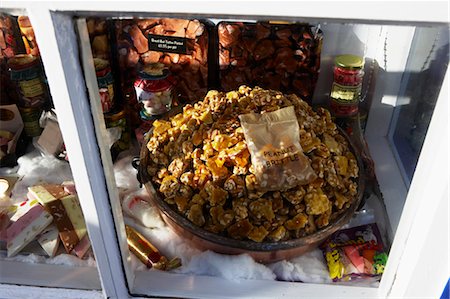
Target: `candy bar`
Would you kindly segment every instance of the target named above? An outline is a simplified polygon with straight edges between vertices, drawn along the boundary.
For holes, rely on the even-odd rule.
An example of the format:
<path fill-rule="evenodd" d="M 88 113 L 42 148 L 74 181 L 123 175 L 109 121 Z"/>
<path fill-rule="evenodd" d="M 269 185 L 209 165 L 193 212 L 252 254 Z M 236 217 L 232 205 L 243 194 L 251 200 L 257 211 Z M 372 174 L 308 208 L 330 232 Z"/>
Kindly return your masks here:
<path fill-rule="evenodd" d="M 29 187 L 29 192 L 53 215 L 56 227 L 58 228 L 60 237 L 62 241 L 67 253 L 70 253 L 86 232 L 84 224 L 84 220 L 80 225 L 79 215 L 81 214 L 81 209 L 78 213 L 79 206 L 73 206 L 71 198 L 65 200 L 66 204 L 65 205 L 60 198 L 67 194 L 65 193 L 64 188 L 60 185 L 40 185 L 38 186 Z M 72 222 L 72 218 L 76 222 L 77 230 Z M 74 209 L 76 211 L 66 211 Z"/>
<path fill-rule="evenodd" d="M 39 203 L 38 202 L 35 198 L 34 200 L 27 200 L 19 203 L 12 206 L 10 206 L 10 212 L 12 213 L 11 217 L 11 221 L 14 222 L 18 220 L 20 218 L 27 212 L 35 205 Z"/>
<path fill-rule="evenodd" d="M 77 195 L 70 195 L 60 199 L 72 224 L 79 239 L 80 240 L 85 236 L 87 232 L 85 224 L 84 219 L 78 199 Z"/>
<path fill-rule="evenodd" d="M 3 211 L 1 212 L 0 213 L 0 242 L 6 242 L 7 237 L 6 232 L 7 227 L 10 225 L 10 218 L 6 212 L 7 211 Z"/>
<path fill-rule="evenodd" d="M 28 189 L 31 195 L 36 199 L 43 205 L 44 205 L 44 207 L 47 202 L 50 202 L 63 197 L 67 195 L 68 194 L 64 191 L 64 187 L 60 185 L 52 184 L 47 184 L 45 185 L 41 185 L 29 187 Z"/>
<path fill-rule="evenodd" d="M 10 226 L 7 230 L 7 256 L 11 257 L 15 255 L 29 243 L 51 223 L 53 219 L 52 215 L 45 211 L 43 207 L 39 205 L 34 205 L 29 211 Z"/>
<path fill-rule="evenodd" d="M 130 250 L 137 258 L 149 268 L 153 268 L 161 270 L 170 270 L 181 266 L 181 259 L 177 257 L 173 258 L 172 260 L 168 260 L 165 256 L 161 255 L 156 247 L 150 243 L 147 239 L 133 228 L 127 225 L 126 226 L 127 242 Z"/>
<path fill-rule="evenodd" d="M 54 257 L 55 256 L 60 243 L 59 233 L 57 228 L 54 224 L 50 224 L 38 237 L 37 240 L 41 246 L 50 257 Z"/>
<path fill-rule="evenodd" d="M 77 194 L 76 188 L 74 182 L 72 181 L 64 181 L 62 184 L 63 187 L 65 192 L 72 195 Z"/>
<path fill-rule="evenodd" d="M 86 234 L 75 247 L 72 252 L 72 254 L 74 254 L 80 258 L 83 258 L 91 246 L 91 244 L 88 235 Z"/>

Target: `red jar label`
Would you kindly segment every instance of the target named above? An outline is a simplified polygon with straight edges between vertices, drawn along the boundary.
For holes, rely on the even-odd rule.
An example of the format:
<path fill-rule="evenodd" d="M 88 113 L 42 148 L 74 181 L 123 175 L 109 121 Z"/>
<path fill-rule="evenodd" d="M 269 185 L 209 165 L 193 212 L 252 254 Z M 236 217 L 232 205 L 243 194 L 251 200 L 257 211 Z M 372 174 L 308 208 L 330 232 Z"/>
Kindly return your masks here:
<path fill-rule="evenodd" d="M 362 82 L 364 71 L 359 68 L 353 69 L 340 67 L 336 66 L 334 69 L 334 81 L 331 89 L 330 98 L 330 107 L 334 115 L 340 117 L 345 117 L 354 115 L 358 113 L 358 107 L 361 96 Z"/>

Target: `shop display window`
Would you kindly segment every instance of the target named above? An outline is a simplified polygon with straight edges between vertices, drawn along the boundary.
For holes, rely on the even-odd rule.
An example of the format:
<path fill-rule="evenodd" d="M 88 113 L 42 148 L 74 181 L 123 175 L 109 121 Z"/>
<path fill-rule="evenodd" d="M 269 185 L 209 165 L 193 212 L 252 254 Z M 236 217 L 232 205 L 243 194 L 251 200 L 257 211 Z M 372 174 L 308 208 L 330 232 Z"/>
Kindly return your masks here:
<path fill-rule="evenodd" d="M 2 268 L 1 283 L 8 283 L 88 289 L 102 289 L 84 215 L 81 208 L 83 196 L 77 192 L 72 173 L 69 156 L 65 147 L 64 136 L 59 125 L 58 117 L 48 85 L 45 71 L 33 27 L 27 15 L 15 15 L 2 12 L 0 16 L 1 70 L 1 121 L 1 157 L 0 180 L 2 188 L 0 211 L 1 221 L 0 263 Z"/>
<path fill-rule="evenodd" d="M 413 289 L 424 294 L 435 289 L 445 270 L 439 269 L 433 275 L 438 278 L 422 290 L 416 288 L 424 278 L 423 259 L 414 255 L 429 253 L 435 244 L 440 253 L 446 250 L 434 230 L 445 221 L 448 168 L 441 167 L 448 159 L 448 128 L 443 111 L 447 108 L 449 45 L 449 23 L 424 21 L 399 21 L 364 18 L 304 17 L 287 12 L 236 16 L 219 7 L 214 13 L 187 13 L 192 9 L 142 8 L 119 10 L 120 4 L 107 11 L 89 6 L 79 10 L 30 8 L 30 16 L 5 10 L 1 15 L 2 103 L 2 136 L 1 177 L 5 192 L 2 198 L 1 283 L 93 290 L 101 290 L 107 298 L 145 297 L 192 298 L 255 297 L 259 298 L 296 297 L 383 297 L 412 295 Z M 41 235 L 35 235 L 27 246 L 12 252 L 14 231 L 26 230 L 19 221 L 47 213 L 50 220 L 38 223 L 51 233 L 49 224 L 54 225 L 55 240 L 61 242 L 50 255 L 40 243 Z M 37 62 L 41 69 L 39 80 L 46 100 L 23 94 L 39 90 L 19 74 L 24 70 L 13 63 L 18 54 Z M 22 112 L 36 101 L 45 101 L 33 128 Z M 6 132 L 10 106 L 20 118 L 18 130 Z M 71 243 L 63 234 L 70 234 L 79 239 Z M 70 207 L 75 206 L 79 217 L 74 219 Z M 29 216 L 20 216 L 24 208 L 30 209 Z M 77 257 L 78 245 L 87 250 Z M 427 263 L 436 264 L 436 258 L 431 255 Z M 34 136 L 26 130 L 40 130 Z M 62 227 L 71 221 L 73 229 Z"/>
<path fill-rule="evenodd" d="M 368 287 L 365 292 L 376 292 L 396 231 L 408 188 L 401 199 L 390 197 L 376 179 L 384 173 L 371 154 L 373 150 L 365 138 L 366 124 L 371 131 L 377 116 L 370 113 L 384 101 L 385 81 L 392 77 L 406 93 L 412 84 L 412 76 L 419 78 L 431 71 L 442 82 L 444 73 L 427 62 L 448 60 L 448 39 L 441 38 L 436 46 L 423 41 L 427 29 L 419 27 L 327 22 L 298 23 L 294 20 L 254 21 L 247 20 L 163 18 L 146 16 L 89 18 L 78 23 L 82 43 L 87 41 L 83 36 L 89 35 L 91 51 L 84 44 L 83 60 L 85 64 L 94 64 L 103 112 L 102 82 L 98 72 L 98 56 L 108 56 L 115 83 L 114 104 L 127 115 L 127 145 L 118 156 L 111 147 L 112 173 L 108 173 L 110 187 L 117 188 L 117 195 L 110 200 L 122 210 L 116 217 L 120 242 L 127 243 L 130 251 L 122 251 L 131 294 L 195 297 L 199 294 L 216 294 L 203 283 L 232 283 L 237 280 L 245 280 L 246 284 L 235 291 L 240 292 L 251 286 L 263 286 L 263 290 L 283 283 L 295 289 L 299 282 L 339 286 Z M 225 145 L 221 154 L 220 140 L 228 136 L 209 136 L 214 128 L 222 134 L 235 132 L 231 121 L 221 116 L 227 114 L 227 102 L 248 97 L 252 87 L 256 98 L 259 92 L 264 96 L 269 95 L 255 86 L 295 94 L 316 111 L 324 107 L 331 111 L 330 117 L 342 130 L 358 160 L 360 180 L 355 180 L 358 187 L 353 199 L 357 206 L 345 205 L 350 211 L 343 225 L 336 219 L 345 187 L 336 187 L 327 195 L 331 203 L 330 215 L 314 214 L 312 196 L 299 193 L 295 199 L 281 191 L 280 208 L 290 209 L 285 218 L 276 209 L 274 216 L 283 219 L 279 226 L 266 214 L 258 214 L 255 202 L 271 205 L 269 213 L 273 213 L 280 192 L 253 192 L 248 184 L 248 175 L 256 172 L 237 169 L 236 162 L 249 156 L 229 157 L 233 145 Z M 336 238 L 348 238 L 347 242 L 352 242 L 352 233 L 376 240 L 378 245 L 366 251 L 360 246 L 356 255 L 361 261 L 360 266 L 344 246 L 335 252 Z M 194 99 L 182 91 L 185 86 L 200 86 L 192 68 L 199 63 L 208 67 L 208 80 L 203 81 L 213 93 L 200 92 Z M 330 233 L 314 244 L 297 244 L 297 251 L 281 250 L 274 243 L 304 238 L 308 242 L 308 234 L 342 230 L 330 239 Z M 397 122 L 391 122 L 391 132 L 414 127 L 418 119 L 405 123 L 401 96 L 391 105 Z M 357 98 L 356 113 L 337 100 L 332 100 L 337 85 Z M 194 47 L 192 52 L 167 48 L 177 38 L 189 45 L 201 39 L 206 31 L 210 40 L 201 47 Z M 360 68 L 358 81 L 338 82 L 352 77 L 337 78 L 337 66 L 349 69 Z M 401 65 L 386 55 L 408 57 L 403 77 L 388 71 Z M 361 61 L 358 66 L 342 65 L 338 58 L 346 54 L 356 55 Z M 395 150 L 391 157 L 413 169 L 417 162 L 404 160 L 418 156 L 399 154 Z M 165 94 L 152 90 L 156 86 L 166 86 L 171 92 L 170 105 L 165 106 L 161 98 Z M 326 173 L 315 181 L 326 190 L 331 186 Z M 426 61 L 418 73 L 408 69 L 415 60 Z M 91 103 L 98 101 L 95 83 L 91 82 Z M 236 191 L 242 181 L 242 193 L 252 198 L 247 204 Z M 108 33 L 101 47 L 98 43 L 101 26 Z M 429 35 L 442 37 L 445 27 L 436 27 Z M 411 42 L 411 50 L 407 53 L 400 52 L 397 47 Z M 209 52 L 206 62 L 197 58 L 198 50 Z M 194 38 L 185 40 L 193 23 L 197 32 Z M 398 132 L 393 138 L 393 146 L 400 151 Z M 314 193 L 314 183 L 298 190 Z M 224 106 L 225 111 L 208 104 L 215 100 Z M 196 162 L 206 166 L 206 176 L 202 176 Z M 406 33 L 413 35 L 410 40 L 396 38 Z M 192 130 L 185 127 L 190 119 L 195 119 Z M 190 73 L 188 82 L 180 77 L 186 71 Z M 222 192 L 226 199 L 221 203 L 215 202 Z M 239 216 L 238 202 L 243 202 L 243 214 Z M 107 124 L 108 111 L 104 116 L 107 132 L 112 133 Z M 313 161 L 319 157 L 309 152 L 308 160 Z M 322 142 L 332 151 L 331 145 L 322 136 Z M 395 177 L 399 184 L 405 185 L 401 177 Z M 339 115 L 333 103 L 341 105 Z M 427 112 L 429 116 L 434 107 L 431 103 Z M 360 227 L 373 223 L 377 228 Z M 113 54 L 102 54 L 102 47 Z M 356 231 L 346 231 L 350 227 L 359 227 Z M 161 113 L 157 108 L 162 104 L 165 110 Z M 199 157 L 193 158 L 197 147 Z M 86 79 L 92 81 L 92 72 Z M 199 114 L 191 118 L 188 113 Z"/>

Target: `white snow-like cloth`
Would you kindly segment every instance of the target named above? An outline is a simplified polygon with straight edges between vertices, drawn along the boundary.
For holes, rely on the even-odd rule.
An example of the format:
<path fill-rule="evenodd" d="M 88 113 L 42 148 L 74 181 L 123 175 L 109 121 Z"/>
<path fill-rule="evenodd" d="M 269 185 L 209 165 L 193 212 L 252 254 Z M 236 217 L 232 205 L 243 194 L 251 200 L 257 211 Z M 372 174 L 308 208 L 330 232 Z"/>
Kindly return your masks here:
<path fill-rule="evenodd" d="M 285 260 L 268 265 L 268 266 L 275 274 L 278 280 L 289 281 L 298 281 L 310 283 L 329 283 L 331 282 L 322 252 L 319 248 L 306 253 L 289 261 Z"/>
<path fill-rule="evenodd" d="M 187 274 L 191 274 L 213 276 L 220 277 L 228 280 L 235 281 L 254 279 L 273 280 L 276 278 L 274 274 L 270 269 L 263 265 L 255 262 L 248 254 L 234 255 L 226 255 L 220 254 L 210 251 L 206 251 L 198 255 L 193 256 L 191 260 L 185 265 L 176 271 L 175 272 Z"/>

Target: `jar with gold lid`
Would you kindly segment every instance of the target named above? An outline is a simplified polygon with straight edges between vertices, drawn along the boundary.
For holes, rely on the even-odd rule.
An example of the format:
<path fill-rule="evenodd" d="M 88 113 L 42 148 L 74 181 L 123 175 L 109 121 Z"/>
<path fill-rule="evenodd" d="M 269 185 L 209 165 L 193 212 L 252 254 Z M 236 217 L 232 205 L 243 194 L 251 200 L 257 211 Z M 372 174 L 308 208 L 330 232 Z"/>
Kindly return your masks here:
<path fill-rule="evenodd" d="M 335 117 L 344 117 L 356 115 L 358 112 L 358 107 L 361 96 L 362 83 L 364 74 L 364 61 L 363 57 L 349 54 L 346 54 L 335 57 L 335 64 L 333 74 L 334 81 L 331 89 L 330 98 L 330 107 Z"/>

